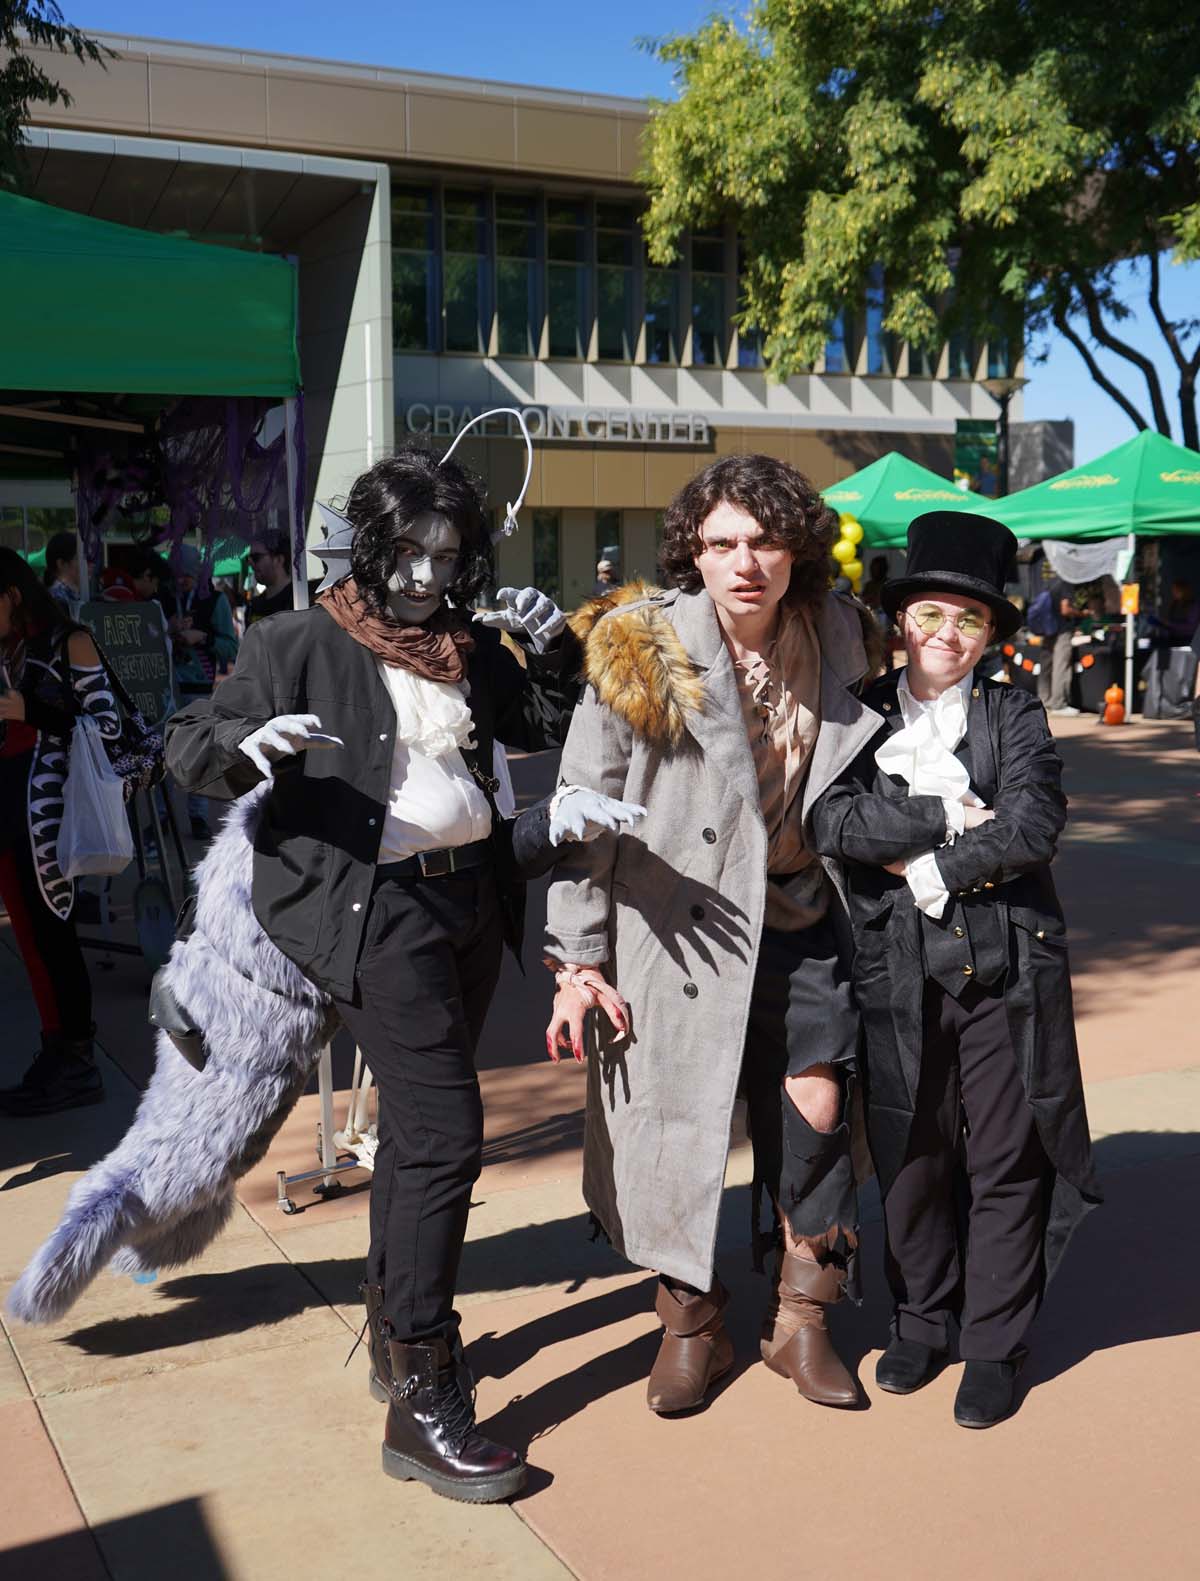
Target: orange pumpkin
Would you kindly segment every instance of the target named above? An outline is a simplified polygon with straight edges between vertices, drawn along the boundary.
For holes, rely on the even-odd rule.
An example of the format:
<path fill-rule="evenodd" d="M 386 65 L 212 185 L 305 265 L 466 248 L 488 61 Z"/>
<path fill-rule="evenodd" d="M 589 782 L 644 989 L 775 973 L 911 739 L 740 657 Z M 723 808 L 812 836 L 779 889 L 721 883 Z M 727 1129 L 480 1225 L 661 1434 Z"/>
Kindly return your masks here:
<path fill-rule="evenodd" d="M 1104 694 L 1104 699 L 1106 703 L 1123 703 L 1124 699 L 1124 692 L 1122 687 L 1114 683 L 1107 688 Z"/>
<path fill-rule="evenodd" d="M 1082 669 L 1088 669 L 1094 666 L 1095 662 L 1095 656 L 1091 654 L 1085 654 L 1082 658 L 1081 663 Z"/>
<path fill-rule="evenodd" d="M 1033 660 L 1028 659 L 1022 660 L 1022 668 L 1028 672 L 1032 672 L 1034 668 Z"/>

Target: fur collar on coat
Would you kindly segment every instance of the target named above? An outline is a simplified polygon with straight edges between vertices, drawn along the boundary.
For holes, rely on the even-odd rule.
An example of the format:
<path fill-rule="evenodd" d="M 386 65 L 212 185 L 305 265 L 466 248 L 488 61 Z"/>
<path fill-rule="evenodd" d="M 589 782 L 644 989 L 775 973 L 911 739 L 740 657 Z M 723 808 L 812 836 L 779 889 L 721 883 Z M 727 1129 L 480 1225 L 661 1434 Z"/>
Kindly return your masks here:
<path fill-rule="evenodd" d="M 706 710 L 705 672 L 722 655 L 723 646 L 713 604 L 706 593 L 686 594 L 636 581 L 584 604 L 570 619 L 571 628 L 584 646 L 584 675 L 597 697 L 637 734 L 663 750 L 678 749 L 691 717 Z M 881 637 L 871 613 L 855 600 L 828 592 L 815 615 L 823 662 L 834 669 L 842 683 L 856 688 L 878 670 L 881 652 Z"/>

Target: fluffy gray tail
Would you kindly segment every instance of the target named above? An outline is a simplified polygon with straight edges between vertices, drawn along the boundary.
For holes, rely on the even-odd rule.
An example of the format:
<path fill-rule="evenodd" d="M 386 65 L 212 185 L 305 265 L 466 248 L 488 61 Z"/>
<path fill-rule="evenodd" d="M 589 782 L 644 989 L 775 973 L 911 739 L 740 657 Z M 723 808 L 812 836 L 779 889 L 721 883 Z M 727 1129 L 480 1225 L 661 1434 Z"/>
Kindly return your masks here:
<path fill-rule="evenodd" d="M 144 1209 L 133 1188 L 133 1177 L 130 1173 L 112 1174 L 105 1172 L 93 1181 L 86 1177 L 73 1188 L 57 1228 L 41 1246 L 10 1292 L 6 1307 L 12 1316 L 29 1323 L 48 1323 L 61 1317 L 102 1269 L 107 1265 L 117 1248 L 144 1219 Z"/>

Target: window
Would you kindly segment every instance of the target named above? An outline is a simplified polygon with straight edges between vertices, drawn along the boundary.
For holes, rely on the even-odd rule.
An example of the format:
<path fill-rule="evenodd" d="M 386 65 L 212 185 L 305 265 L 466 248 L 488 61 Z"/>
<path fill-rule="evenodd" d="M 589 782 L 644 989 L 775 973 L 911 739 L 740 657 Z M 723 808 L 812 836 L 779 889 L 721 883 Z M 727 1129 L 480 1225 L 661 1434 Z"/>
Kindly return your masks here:
<path fill-rule="evenodd" d="M 988 340 L 987 378 L 1007 378 L 1013 373 L 1008 337 L 998 336 Z"/>
<path fill-rule="evenodd" d="M 561 600 L 561 561 L 559 516 L 556 511 L 534 510 L 532 523 L 533 539 L 533 582 L 536 587 L 547 594 L 557 602 Z"/>
<path fill-rule="evenodd" d="M 895 358 L 892 338 L 883 328 L 886 305 L 883 266 L 874 263 L 868 270 L 865 304 L 866 374 L 871 375 L 887 374 L 893 371 Z"/>
<path fill-rule="evenodd" d="M 620 510 L 600 510 L 595 513 L 595 556 L 597 562 L 605 558 L 614 559 L 612 551 L 616 550 L 614 567 L 619 581 L 621 572 L 622 542 L 622 516 Z"/>
<path fill-rule="evenodd" d="M 757 328 L 752 326 L 739 330 L 737 358 L 738 367 L 742 369 L 761 369 L 765 364 L 762 332 Z M 738 269 L 739 311 L 744 310 L 746 305 L 742 282 L 746 271 L 744 243 L 738 242 Z"/>
<path fill-rule="evenodd" d="M 628 205 L 598 202 L 596 210 L 597 306 L 598 354 L 600 358 L 630 362 L 634 354 L 634 283 L 633 268 L 635 244 L 633 208 Z"/>
<path fill-rule="evenodd" d="M 976 358 L 976 349 L 973 337 L 962 331 L 957 331 L 951 335 L 949 343 L 949 364 L 947 377 L 953 379 L 973 379 L 975 370 Z"/>
<path fill-rule="evenodd" d="M 849 315 L 842 309 L 835 317 L 830 327 L 825 349 L 825 373 L 830 374 L 847 374 L 852 372 L 851 331 Z"/>
<path fill-rule="evenodd" d="M 583 202 L 549 199 L 547 205 L 547 305 L 549 352 L 550 357 L 585 359 L 588 349 L 588 284 L 586 213 Z"/>
<path fill-rule="evenodd" d="M 537 310 L 537 225 L 536 202 L 533 198 L 499 193 L 496 197 L 496 284 L 499 354 L 532 357 L 537 354 L 540 331 Z"/>
<path fill-rule="evenodd" d="M 488 348 L 486 201 L 482 193 L 447 189 L 444 200 L 444 303 L 445 351 L 484 354 Z"/>
<path fill-rule="evenodd" d="M 645 358 L 648 364 L 676 365 L 679 360 L 680 331 L 679 292 L 678 272 L 672 268 L 654 268 L 647 265 L 644 276 L 644 318 L 646 330 Z"/>
<path fill-rule="evenodd" d="M 431 188 L 393 187 L 392 210 L 392 264 L 393 344 L 396 351 L 431 351 L 437 349 L 436 284 L 436 247 L 433 194 Z"/>
<path fill-rule="evenodd" d="M 692 238 L 692 363 L 698 366 L 722 366 L 725 360 L 727 323 L 726 286 L 724 267 L 724 239 L 720 232 L 698 232 Z"/>

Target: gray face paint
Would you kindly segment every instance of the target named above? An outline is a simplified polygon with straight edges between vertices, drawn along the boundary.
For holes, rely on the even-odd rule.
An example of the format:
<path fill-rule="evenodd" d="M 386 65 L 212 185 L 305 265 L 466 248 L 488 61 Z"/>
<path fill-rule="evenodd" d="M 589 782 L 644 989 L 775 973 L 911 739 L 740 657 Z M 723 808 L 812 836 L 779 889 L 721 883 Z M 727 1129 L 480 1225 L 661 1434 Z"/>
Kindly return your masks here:
<path fill-rule="evenodd" d="M 435 512 L 423 512 L 411 522 L 402 539 L 394 571 L 388 583 L 388 609 L 396 620 L 409 623 L 422 623 L 430 618 L 441 605 L 445 592 L 457 575 L 460 560 L 461 534 L 448 518 Z"/>

